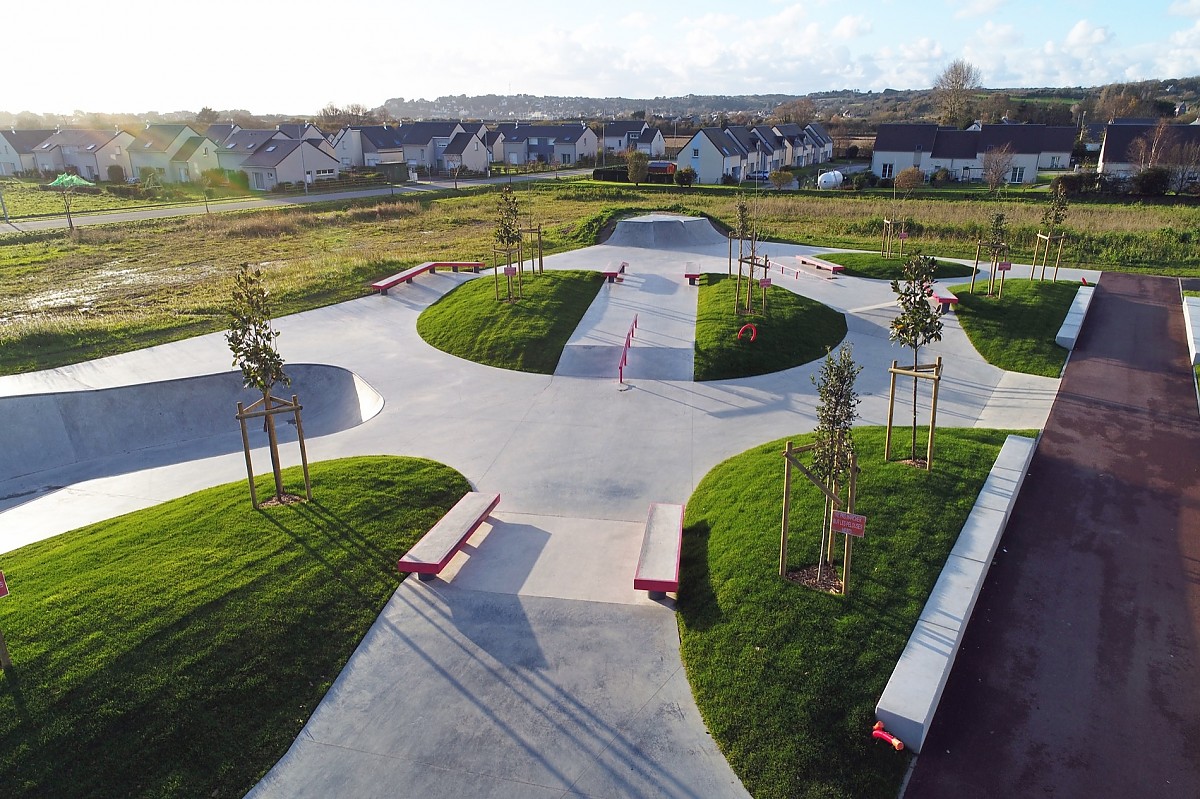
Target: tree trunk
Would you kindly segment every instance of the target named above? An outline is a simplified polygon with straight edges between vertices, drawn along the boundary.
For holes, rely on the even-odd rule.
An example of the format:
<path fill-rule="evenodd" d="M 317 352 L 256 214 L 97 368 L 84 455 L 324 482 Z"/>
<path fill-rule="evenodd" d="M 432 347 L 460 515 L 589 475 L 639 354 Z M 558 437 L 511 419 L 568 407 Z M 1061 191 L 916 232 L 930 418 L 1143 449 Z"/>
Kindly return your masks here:
<path fill-rule="evenodd" d="M 918 379 L 914 376 L 913 389 L 911 450 L 910 459 L 915 462 L 916 461 L 917 431 L 918 414 L 917 413 L 918 389 Z M 914 364 L 913 371 L 916 372 L 918 365 L 918 356 L 919 348 L 914 347 Z"/>
<path fill-rule="evenodd" d="M 276 499 L 281 501 L 283 496 L 283 488 L 277 438 L 275 426 L 274 415 L 268 413 L 265 417 L 274 482 Z M 263 392 L 264 402 L 264 410 L 270 410 L 271 400 L 271 395 L 269 390 Z"/>

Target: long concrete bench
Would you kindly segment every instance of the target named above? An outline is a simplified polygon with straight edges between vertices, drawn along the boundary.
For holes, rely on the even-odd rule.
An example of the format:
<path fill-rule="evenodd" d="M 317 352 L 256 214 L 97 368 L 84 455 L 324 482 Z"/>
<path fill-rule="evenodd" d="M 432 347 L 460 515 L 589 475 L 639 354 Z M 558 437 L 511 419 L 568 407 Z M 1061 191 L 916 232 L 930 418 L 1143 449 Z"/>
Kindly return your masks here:
<path fill-rule="evenodd" d="M 1086 316 L 1094 290 L 1094 286 L 1080 286 L 1055 339 L 1057 344 L 1069 350 L 1073 349 Z"/>
<path fill-rule="evenodd" d="M 1185 324 L 1192 364 L 1196 365 L 1200 364 L 1200 297 L 1188 296 L 1183 298 L 1184 302 L 1184 314 Z"/>
<path fill-rule="evenodd" d="M 666 592 L 678 591 L 684 506 L 679 504 L 655 503 L 650 506 L 641 550 L 633 583 L 635 590 L 647 590 L 651 599 L 662 599 Z"/>
<path fill-rule="evenodd" d="M 799 264 L 805 266 L 821 271 L 828 271 L 831 277 L 845 270 L 845 266 L 833 263 L 813 256 L 797 255 L 795 258 Z"/>
<path fill-rule="evenodd" d="M 398 571 L 418 574 L 418 578 L 423 581 L 431 580 L 442 570 L 475 530 L 479 528 L 500 501 L 500 493 L 488 494 L 477 492 L 468 492 L 398 561 Z"/>
<path fill-rule="evenodd" d="M 981 588 L 1029 466 L 1036 444 L 1036 439 L 1012 435 L 1007 438 L 966 522 L 876 707 L 876 717 L 912 751 L 920 753 Z"/>
<path fill-rule="evenodd" d="M 942 314 L 947 313 L 953 306 L 958 304 L 959 299 L 948 287 L 937 284 L 934 284 L 931 290 L 930 299 L 931 304 L 935 305 Z"/>

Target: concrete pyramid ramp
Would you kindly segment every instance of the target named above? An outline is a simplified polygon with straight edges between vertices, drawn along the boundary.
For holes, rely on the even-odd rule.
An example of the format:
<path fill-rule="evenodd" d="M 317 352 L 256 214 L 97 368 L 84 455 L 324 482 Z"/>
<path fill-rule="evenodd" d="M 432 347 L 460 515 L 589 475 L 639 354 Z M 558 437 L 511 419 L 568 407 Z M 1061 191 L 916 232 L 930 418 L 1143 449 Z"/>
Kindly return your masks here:
<path fill-rule="evenodd" d="M 673 249 L 710 248 L 717 245 L 727 245 L 727 237 L 715 228 L 707 218 L 655 213 L 623 220 L 618 223 L 613 233 L 605 243 L 606 245 L 652 249 Z"/>

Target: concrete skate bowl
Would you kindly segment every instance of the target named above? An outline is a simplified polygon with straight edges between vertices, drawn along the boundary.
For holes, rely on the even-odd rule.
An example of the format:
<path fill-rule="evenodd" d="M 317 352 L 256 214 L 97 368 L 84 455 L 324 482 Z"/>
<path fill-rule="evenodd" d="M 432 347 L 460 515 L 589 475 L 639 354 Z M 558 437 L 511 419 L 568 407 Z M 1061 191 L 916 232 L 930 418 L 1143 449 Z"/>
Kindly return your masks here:
<path fill-rule="evenodd" d="M 715 247 L 728 247 L 728 239 L 707 218 L 655 213 L 622 220 L 618 222 L 612 234 L 603 244 L 609 246 L 651 249 L 709 252 Z"/>
<path fill-rule="evenodd" d="M 64 483 L 241 451 L 242 447 L 239 425 L 235 418 L 237 401 L 248 405 L 261 398 L 261 394 L 243 388 L 241 372 L 232 372 L 105 389 L 0 397 L 0 417 L 6 421 L 0 429 L 0 484 L 9 482 L 7 493 L 22 488 L 12 483 L 25 483 L 31 488 L 44 487 L 48 481 Z M 383 406 L 383 397 L 354 373 L 339 367 L 317 364 L 288 364 L 291 387 L 278 386 L 280 397 L 298 396 L 306 440 L 351 428 L 377 415 Z M 291 413 L 277 416 L 277 434 L 282 442 L 294 442 L 297 436 Z M 260 421 L 247 422 L 252 447 L 265 446 L 267 440 Z"/>

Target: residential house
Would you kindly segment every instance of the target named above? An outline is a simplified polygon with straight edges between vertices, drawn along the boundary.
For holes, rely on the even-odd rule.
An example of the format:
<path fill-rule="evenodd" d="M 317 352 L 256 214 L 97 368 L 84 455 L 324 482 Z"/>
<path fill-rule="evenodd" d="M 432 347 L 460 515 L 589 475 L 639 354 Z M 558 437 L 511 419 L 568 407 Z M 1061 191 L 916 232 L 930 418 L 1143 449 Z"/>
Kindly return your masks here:
<path fill-rule="evenodd" d="M 336 179 L 340 173 L 342 164 L 328 142 L 311 139 L 298 140 L 282 137 L 265 141 L 255 152 L 242 161 L 241 168 L 247 174 L 251 189 L 268 191 L 283 183 L 301 184 Z"/>
<path fill-rule="evenodd" d="M 142 179 L 152 173 L 165 182 L 185 182 L 198 180 L 204 170 L 221 168 L 216 153 L 218 149 L 216 144 L 187 125 L 175 124 L 151 124 L 138 134 L 129 147 L 130 170 L 133 176 Z"/>
<path fill-rule="evenodd" d="M 488 169 L 491 162 L 486 144 L 476 132 L 468 132 L 464 131 L 455 135 L 443 151 L 442 156 L 445 168 L 449 172 L 460 169 L 478 173 L 485 173 Z"/>
<path fill-rule="evenodd" d="M 1069 166 L 1072 149 L 1079 133 L 1073 126 L 1021 125 L 1002 124 L 973 126 L 965 130 L 923 124 L 883 124 L 877 130 L 871 170 L 883 178 L 893 178 L 906 169 L 917 167 L 927 178 L 940 169 L 947 169 L 956 180 L 982 180 L 986 153 L 1007 147 L 1012 151 L 1007 183 L 1031 183 L 1036 181 L 1039 170 L 1065 169 Z"/>
<path fill-rule="evenodd" d="M 289 137 L 279 130 L 267 129 L 239 129 L 220 142 L 217 151 L 217 156 L 220 168 L 227 171 L 235 172 L 241 170 L 243 162 L 252 155 L 267 141 L 278 139 L 288 139 Z"/>
<path fill-rule="evenodd" d="M 665 156 L 666 152 L 666 142 L 661 131 L 655 128 L 648 127 L 641 131 L 636 141 L 632 143 L 635 148 L 640 151 L 645 153 L 652 158 L 661 158 Z"/>
<path fill-rule="evenodd" d="M 815 150 L 813 163 L 827 163 L 833 159 L 834 142 L 832 138 L 820 123 L 812 122 L 805 126 L 805 134 L 809 139 Z"/>
<path fill-rule="evenodd" d="M 403 124 L 400 128 L 400 133 L 404 146 L 405 159 L 410 168 L 423 167 L 431 173 L 441 173 L 447 170 L 444 153 L 450 142 L 458 133 L 471 132 L 481 136 L 486 129 L 482 124 L 465 124 L 453 121 L 423 121 Z"/>
<path fill-rule="evenodd" d="M 606 153 L 623 152 L 630 149 L 635 149 L 641 140 L 642 136 L 650 130 L 649 126 L 644 120 L 622 121 L 614 120 L 602 123 L 603 148 Z"/>
<path fill-rule="evenodd" d="M 504 162 L 504 157 L 503 146 L 504 136 L 503 132 L 499 130 L 488 130 L 481 136 L 488 149 L 489 157 L 489 163 L 493 163 L 497 161 Z"/>
<path fill-rule="evenodd" d="M 806 135 L 803 127 L 794 123 L 777 124 L 771 128 L 781 139 L 784 145 L 784 164 L 793 168 L 804 167 L 816 162 L 815 157 L 816 149 L 812 140 Z"/>
<path fill-rule="evenodd" d="M 283 124 L 277 125 L 277 130 L 290 138 L 298 140 L 304 140 L 306 139 L 330 141 L 330 138 L 320 129 L 316 126 L 309 123 L 293 123 L 291 124 Z"/>
<path fill-rule="evenodd" d="M 1108 125 L 1105 131 L 1097 169 L 1100 173 L 1123 177 L 1135 174 L 1147 165 L 1139 162 L 1136 143 L 1140 137 L 1153 138 L 1157 127 L 1157 120 L 1142 124 L 1116 123 Z M 1167 158 L 1163 165 L 1170 160 L 1170 151 L 1175 146 L 1190 148 L 1200 148 L 1200 126 L 1189 124 L 1185 125 L 1172 125 L 1168 126 Z"/>
<path fill-rule="evenodd" d="M 231 135 L 241 130 L 241 127 L 234 123 L 231 122 L 227 123 L 217 123 L 211 124 L 204 130 L 203 135 L 208 138 L 219 146 L 223 145 Z"/>
<path fill-rule="evenodd" d="M 725 134 L 736 142 L 744 153 L 744 168 L 740 175 L 741 179 L 745 177 L 746 173 L 757 171 L 770 171 L 769 164 L 773 148 L 769 145 L 765 145 L 752 129 L 742 126 L 727 125 L 724 129 Z"/>
<path fill-rule="evenodd" d="M 502 149 L 504 162 L 511 164 L 537 163 L 558 164 L 568 166 L 576 164 L 583 158 L 595 159 L 598 152 L 598 136 L 585 124 L 573 125 L 532 125 L 517 123 L 501 123 L 496 130 L 503 135 Z"/>
<path fill-rule="evenodd" d="M 788 165 L 787 154 L 787 145 L 785 139 L 770 126 L 760 125 L 750 129 L 759 143 L 759 150 L 767 163 L 764 169 L 769 172 L 777 171 Z"/>
<path fill-rule="evenodd" d="M 400 128 L 385 125 L 373 126 L 346 126 L 335 137 L 332 143 L 342 168 L 357 167 L 372 167 L 382 163 L 401 163 L 405 161 L 404 143 L 400 134 Z"/>
<path fill-rule="evenodd" d="M 109 129 L 105 130 L 59 130 L 36 147 L 35 154 L 37 169 L 42 172 L 72 172 L 89 181 L 106 180 L 124 182 L 130 173 L 129 148 L 134 139 L 133 135 L 125 131 Z"/>
<path fill-rule="evenodd" d="M 56 132 L 53 130 L 14 130 L 0 131 L 0 177 L 26 173 L 37 172 L 35 148 Z"/>
<path fill-rule="evenodd" d="M 690 167 L 696 171 L 696 182 L 700 184 L 720 184 L 727 174 L 732 180 L 740 181 L 745 174 L 747 153 L 737 140 L 728 135 L 727 129 L 707 127 L 699 130 L 680 151 L 675 160 L 679 169 Z"/>

